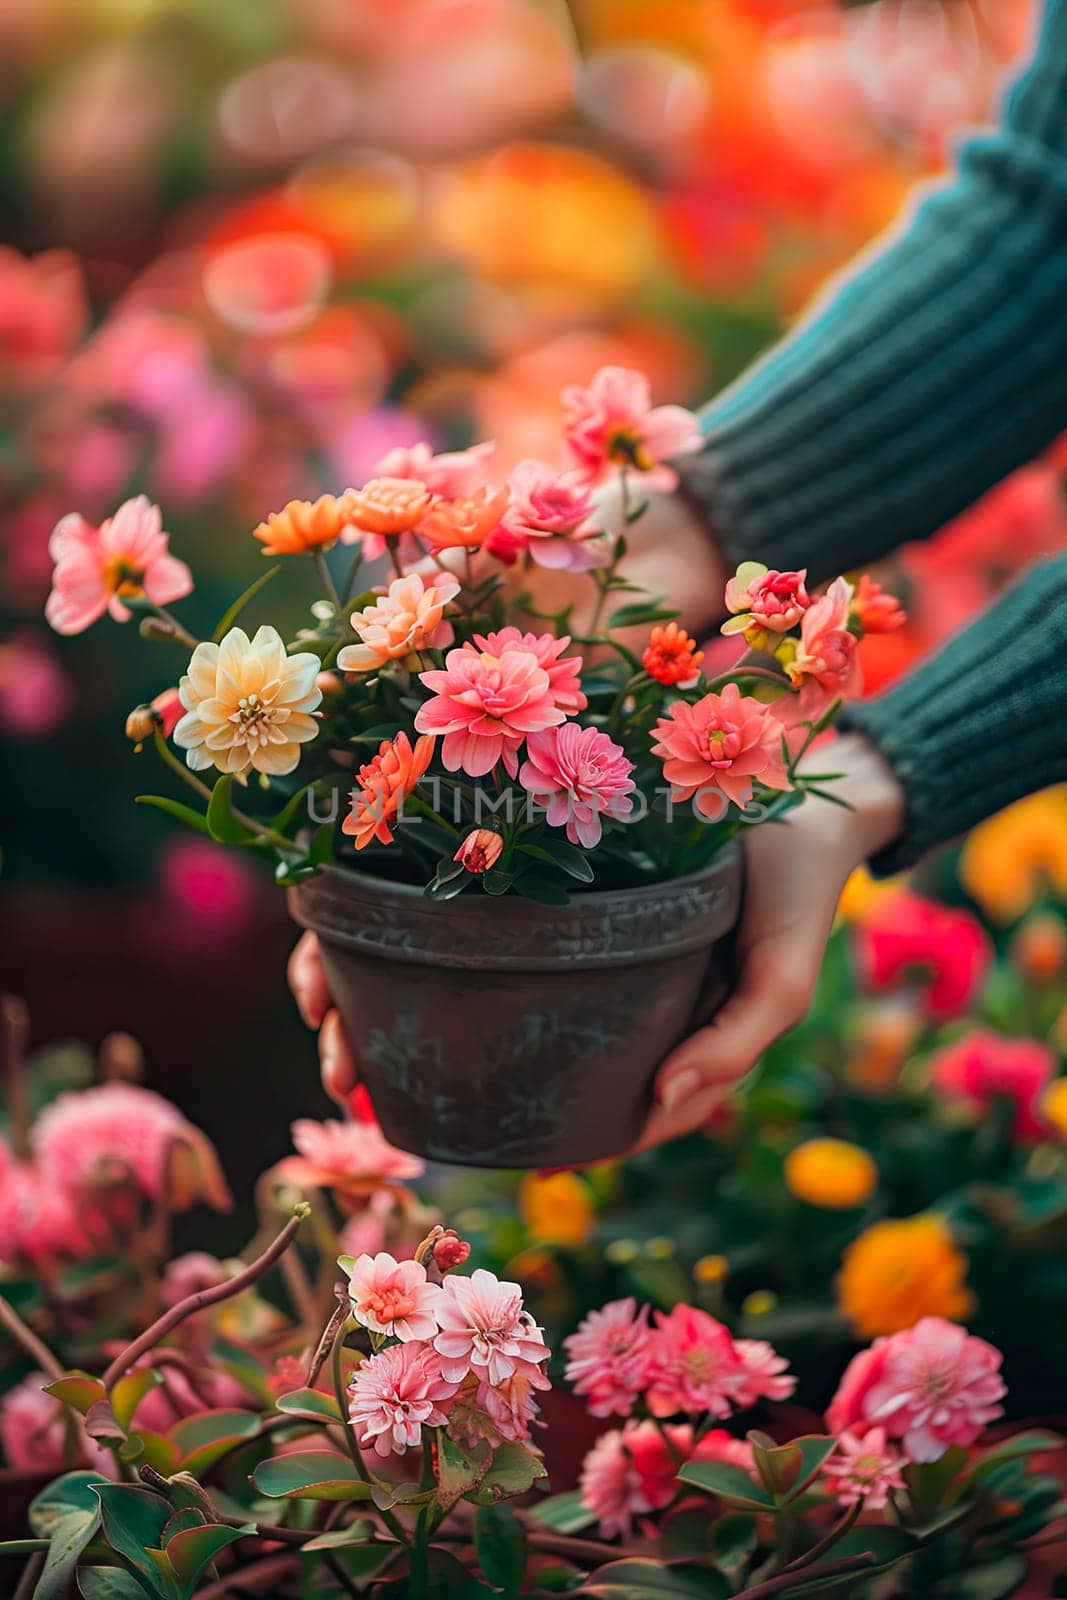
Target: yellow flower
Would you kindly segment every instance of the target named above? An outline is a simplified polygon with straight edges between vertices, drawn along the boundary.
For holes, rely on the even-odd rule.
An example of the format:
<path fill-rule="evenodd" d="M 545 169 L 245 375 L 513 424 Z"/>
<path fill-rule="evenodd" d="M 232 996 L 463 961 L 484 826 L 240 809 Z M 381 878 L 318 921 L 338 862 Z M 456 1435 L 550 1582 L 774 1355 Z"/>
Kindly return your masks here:
<path fill-rule="evenodd" d="M 863 1205 L 871 1196 L 877 1185 L 877 1167 L 868 1152 L 855 1144 L 832 1138 L 818 1138 L 807 1141 L 790 1151 L 784 1162 L 784 1177 L 787 1186 L 796 1197 L 812 1205 L 832 1209 L 850 1209 Z"/>
<path fill-rule="evenodd" d="M 975 1299 L 964 1283 L 968 1263 L 965 1255 L 957 1248 L 943 1220 L 931 1214 L 921 1214 L 913 1218 L 881 1221 L 868 1228 L 845 1250 L 836 1286 L 840 1310 L 864 1340 L 910 1328 L 924 1316 L 937 1316 L 963 1321 L 973 1309 Z"/>
<path fill-rule="evenodd" d="M 899 878 L 882 881 L 874 880 L 866 867 L 861 866 L 853 871 L 846 883 L 839 898 L 837 909 L 837 917 L 848 924 L 862 922 L 871 908 L 880 900 L 899 887 Z"/>
<path fill-rule="evenodd" d="M 1029 907 L 1046 881 L 1061 895 L 1067 895 L 1067 785 L 1061 785 L 1022 799 L 974 829 L 963 847 L 959 869 L 961 883 L 989 916 L 1004 924 L 1015 920 Z"/>
<path fill-rule="evenodd" d="M 1040 1108 L 1043 1118 L 1061 1137 L 1067 1139 L 1067 1077 L 1059 1077 L 1049 1084 L 1041 1099 Z"/>
<path fill-rule="evenodd" d="M 261 626 L 251 640 L 240 627 L 231 628 L 219 644 L 207 642 L 197 645 L 178 690 L 186 713 L 174 729 L 174 742 L 186 751 L 187 766 L 198 772 L 213 765 L 244 783 L 251 769 L 270 776 L 292 773 L 300 758 L 300 745 L 316 737 L 320 725 L 312 714 L 323 698 L 316 681 L 322 662 L 311 652 L 287 655 L 283 640 L 273 627 Z"/>
<path fill-rule="evenodd" d="M 531 1239 L 539 1243 L 574 1248 L 584 1243 L 589 1237 L 595 1214 L 591 1193 L 587 1183 L 573 1172 L 562 1172 L 543 1177 L 531 1173 L 523 1179 L 519 1194 L 520 1212 Z"/>

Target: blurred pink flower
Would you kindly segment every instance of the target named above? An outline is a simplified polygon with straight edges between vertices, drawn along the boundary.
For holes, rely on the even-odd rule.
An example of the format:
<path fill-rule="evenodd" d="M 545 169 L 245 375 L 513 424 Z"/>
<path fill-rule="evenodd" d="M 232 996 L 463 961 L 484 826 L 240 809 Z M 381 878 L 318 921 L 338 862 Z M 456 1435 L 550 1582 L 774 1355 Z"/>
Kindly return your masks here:
<path fill-rule="evenodd" d="M 440 1360 L 432 1348 L 419 1342 L 392 1346 L 368 1358 L 356 1370 L 349 1385 L 349 1417 L 361 1446 L 371 1445 L 381 1458 L 420 1444 L 422 1426 L 443 1426 L 448 1418 L 442 1406 L 454 1396 L 457 1384 L 443 1379 Z"/>
<path fill-rule="evenodd" d="M 115 1478 L 116 1469 L 109 1451 L 86 1436 L 79 1424 L 71 1430 L 69 1423 L 71 1414 L 66 1406 L 44 1391 L 43 1385 L 50 1381 L 46 1373 L 38 1371 L 31 1373 L 9 1389 L 0 1401 L 0 1452 L 9 1467 L 16 1471 L 35 1474 L 53 1473 L 88 1464 L 104 1478 Z"/>
<path fill-rule="evenodd" d="M 788 1362 L 778 1354 L 768 1341 L 739 1339 L 734 1341 L 734 1349 L 741 1362 L 742 1372 L 735 1390 L 735 1403 L 740 1409 L 753 1405 L 761 1398 L 776 1401 L 788 1399 L 796 1389 L 797 1378 L 787 1372 Z"/>
<path fill-rule="evenodd" d="M 875 901 L 857 931 L 857 951 L 863 979 L 878 992 L 890 988 L 904 976 L 915 973 L 923 978 L 923 1004 L 931 1020 L 944 1021 L 964 1011 L 981 989 L 992 959 L 992 945 L 988 934 L 970 913 L 931 901 L 902 888 Z"/>
<path fill-rule="evenodd" d="M 319 1122 L 309 1119 L 297 1119 L 290 1130 L 298 1155 L 285 1158 L 274 1168 L 278 1177 L 299 1187 L 331 1187 L 348 1196 L 363 1196 L 387 1183 L 398 1183 L 421 1176 L 424 1170 L 423 1161 L 389 1145 L 376 1123 L 361 1121 L 342 1122 L 334 1120 Z"/>
<path fill-rule="evenodd" d="M 166 843 L 159 867 L 160 889 L 167 902 L 166 932 L 168 945 L 182 945 L 189 952 L 210 951 L 214 958 L 221 944 L 237 939 L 251 924 L 257 901 L 256 884 L 243 864 L 233 853 L 208 840 L 196 838 L 175 838 Z M 165 725 L 174 712 L 170 702 L 163 713 Z M 179 702 L 178 711 L 184 716 L 184 709 Z"/>
<path fill-rule="evenodd" d="M 557 706 L 548 674 L 535 651 L 508 645 L 499 656 L 469 643 L 448 653 L 444 668 L 419 673 L 420 681 L 432 694 L 415 716 L 415 728 L 422 734 L 443 734 L 442 759 L 448 772 L 462 770 L 472 777 L 486 776 L 501 759 L 512 778 L 518 771 L 518 751 L 525 736 L 564 722 L 566 713 Z"/>
<path fill-rule="evenodd" d="M 452 1275 L 445 1278 L 437 1305 L 437 1315 L 440 1331 L 433 1340 L 445 1376 L 458 1384 L 469 1371 L 497 1386 L 513 1375 L 523 1362 L 538 1365 L 550 1356 L 539 1329 L 524 1309 L 520 1285 L 498 1279 L 492 1272 L 479 1268 L 469 1277 Z"/>
<path fill-rule="evenodd" d="M 737 1439 L 723 1428 L 709 1430 L 703 1434 L 696 1446 L 690 1451 L 691 1459 L 706 1461 L 720 1461 L 740 1468 L 755 1475 L 755 1463 L 752 1445 L 746 1440 Z M 691 1435 L 692 1429 L 683 1428 L 667 1431 L 681 1435 L 687 1433 Z M 687 1448 L 683 1443 L 681 1448 Z"/>
<path fill-rule="evenodd" d="M 651 1332 L 648 1325 L 649 1307 L 644 1304 L 639 1310 L 633 1296 L 603 1305 L 587 1314 L 576 1331 L 562 1342 L 569 1359 L 564 1375 L 576 1394 L 585 1397 L 592 1416 L 605 1417 L 614 1413 L 627 1417 L 645 1386 Z"/>
<path fill-rule="evenodd" d="M 425 648 L 444 649 L 452 643 L 455 630 L 443 617 L 447 605 L 460 591 L 460 582 L 448 573 L 436 572 L 427 582 L 417 571 L 393 580 L 382 598 L 351 615 L 351 628 L 359 635 L 360 643 L 342 648 L 337 657 L 337 666 L 344 672 L 377 670 L 389 660 L 399 659 Z"/>
<path fill-rule="evenodd" d="M 782 634 L 795 627 L 812 603 L 805 586 L 806 570 L 780 572 L 757 562 L 743 562 L 726 585 L 725 604 L 732 617 L 722 626 L 722 632 L 727 635 L 743 631 L 751 626 Z"/>
<path fill-rule="evenodd" d="M 145 596 L 155 605 L 165 605 L 190 593 L 193 586 L 188 566 L 170 555 L 159 508 L 142 495 L 126 501 L 97 529 L 75 512 L 61 519 L 52 533 L 49 549 L 55 564 L 52 589 L 44 614 L 61 635 L 82 632 L 107 611 L 117 621 L 126 621 L 131 614 L 122 599 Z"/>
<path fill-rule="evenodd" d="M 46 1179 L 36 1164 L 15 1159 L 6 1143 L 0 1138 L 0 1260 L 13 1267 L 28 1262 L 40 1268 L 53 1266 L 57 1261 L 87 1259 L 100 1251 L 108 1241 L 106 1229 L 98 1233 L 89 1231 L 101 1220 L 78 1203 L 77 1198 Z"/>
<path fill-rule="evenodd" d="M 10 247 L 0 245 L 0 367 L 7 387 L 21 387 L 48 379 L 80 337 L 87 318 L 86 298 L 80 267 L 74 255 L 62 250 L 47 251 L 28 259 Z"/>
<path fill-rule="evenodd" d="M 664 776 L 671 785 L 674 801 L 694 799 L 697 812 L 713 821 L 723 814 L 716 790 L 742 808 L 753 794 L 753 778 L 768 787 L 782 791 L 791 788 L 782 756 L 782 725 L 772 710 L 752 697 L 743 696 L 735 683 L 727 683 L 720 694 L 709 694 L 695 705 L 677 700 L 655 726 L 653 751 L 663 762 Z"/>
<path fill-rule="evenodd" d="M 586 1456 L 582 1467 L 579 1485 L 583 1504 L 596 1515 L 602 1537 L 630 1537 L 635 1518 L 663 1509 L 673 1497 L 677 1488 L 677 1460 L 654 1422 L 646 1420 L 604 1433 Z M 679 1449 L 687 1450 L 692 1437 L 690 1429 L 668 1429 L 668 1434 Z"/>
<path fill-rule="evenodd" d="M 907 1459 L 888 1446 L 884 1427 L 874 1427 L 862 1434 L 847 1429 L 838 1437 L 836 1450 L 825 1466 L 826 1485 L 844 1507 L 862 1503 L 867 1510 L 881 1510 L 886 1506 L 890 1491 L 904 1488 L 902 1471 Z"/>
<path fill-rule="evenodd" d="M 508 480 L 511 497 L 501 523 L 503 549 L 508 560 L 521 550 L 528 550 L 533 560 L 545 568 L 582 572 L 601 563 L 603 551 L 593 538 L 599 531 L 593 519 L 594 503 L 587 481 L 577 472 L 558 474 L 536 460 L 523 460 L 513 470 Z M 493 538 L 487 547 L 496 554 Z"/>
<path fill-rule="evenodd" d="M 648 1352 L 647 1403 L 654 1416 L 666 1417 L 681 1413 L 697 1414 L 709 1411 L 720 1417 L 729 1416 L 745 1368 L 727 1328 L 704 1310 L 680 1304 L 667 1313 L 657 1312 Z"/>
<path fill-rule="evenodd" d="M 216 1257 L 204 1251 L 192 1251 L 174 1258 L 165 1265 L 160 1286 L 162 1303 L 168 1307 L 176 1304 L 191 1294 L 219 1285 L 230 1275 L 225 1265 Z"/>
<path fill-rule="evenodd" d="M 792 682 L 808 692 L 809 705 L 805 707 L 805 714 L 814 718 L 832 699 L 854 697 L 862 687 L 862 673 L 857 652 L 857 638 L 848 630 L 853 588 L 844 578 L 836 578 L 830 586 L 804 613 L 800 625 L 800 639 L 794 659 L 786 665 Z M 822 692 L 818 696 L 812 693 L 813 688 Z"/>
<path fill-rule="evenodd" d="M 495 447 L 491 442 L 484 442 L 461 451 L 434 454 L 429 443 L 422 441 L 410 446 L 396 445 L 381 458 L 371 476 L 420 480 L 434 494 L 450 499 L 467 498 L 486 485 L 486 464 Z"/>
<path fill-rule="evenodd" d="M 586 708 L 588 701 L 581 688 L 580 679 L 583 664 L 580 656 L 569 657 L 564 655 L 571 642 L 570 636 L 565 635 L 558 638 L 548 633 L 536 635 L 510 624 L 497 631 L 474 636 L 474 646 L 494 656 L 499 656 L 507 649 L 520 649 L 533 652 L 549 678 L 551 693 L 556 706 L 570 716 Z"/>
<path fill-rule="evenodd" d="M 864 635 L 892 632 L 905 625 L 907 617 L 896 596 L 886 590 L 867 573 L 863 573 L 854 592 L 851 607 L 852 613 L 861 625 Z"/>
<path fill-rule="evenodd" d="M 14 738 L 45 738 L 68 717 L 74 706 L 74 693 L 69 679 L 45 639 L 28 628 L 19 631 L 0 643 L 0 729 Z"/>
<path fill-rule="evenodd" d="M 545 818 L 550 827 L 565 827 L 568 841 L 589 850 L 601 841 L 603 815 L 622 820 L 630 814 L 634 802 L 628 796 L 635 786 L 632 776 L 633 765 L 604 731 L 568 722 L 563 726 L 530 735 L 527 741 L 527 758 L 519 771 L 519 782 L 545 809 Z"/>
<path fill-rule="evenodd" d="M 565 443 L 582 476 L 591 484 L 601 482 L 616 468 L 631 468 L 647 475 L 648 483 L 670 489 L 675 485 L 677 475 L 666 464 L 671 458 L 697 449 L 701 436 L 696 415 L 675 404 L 652 408 L 648 379 L 638 371 L 615 366 L 602 367 L 586 387 L 571 385 L 562 394 L 565 422 Z"/>
<path fill-rule="evenodd" d="M 349 1278 L 349 1294 L 353 1314 L 360 1323 L 375 1333 L 394 1337 L 403 1342 L 432 1340 L 439 1329 L 435 1312 L 441 1290 L 439 1286 L 428 1282 L 425 1267 L 414 1260 L 399 1262 L 384 1250 L 373 1256 L 364 1254 L 355 1259 L 344 1255 L 339 1258 L 339 1265 Z"/>
<path fill-rule="evenodd" d="M 1037 1039 L 1006 1037 L 979 1027 L 936 1052 L 927 1062 L 928 1079 L 936 1091 L 969 1102 L 978 1114 L 990 1111 L 998 1100 L 1006 1100 L 1014 1106 L 1013 1132 L 1017 1138 L 1035 1140 L 1047 1136 L 1047 1127 L 1039 1113 L 1039 1103 L 1044 1090 L 1056 1073 L 1056 1058 L 1050 1047 Z"/>
<path fill-rule="evenodd" d="M 999 1403 L 1006 1390 L 999 1372 L 1002 1356 L 994 1347 L 941 1317 L 924 1317 L 913 1327 L 878 1340 L 852 1360 L 826 1413 L 828 1426 L 837 1434 L 862 1425 L 882 1425 L 888 1437 L 900 1440 L 909 1459 L 920 1463 L 936 1461 L 949 1447 L 972 1445 L 987 1425 L 1003 1413 Z"/>

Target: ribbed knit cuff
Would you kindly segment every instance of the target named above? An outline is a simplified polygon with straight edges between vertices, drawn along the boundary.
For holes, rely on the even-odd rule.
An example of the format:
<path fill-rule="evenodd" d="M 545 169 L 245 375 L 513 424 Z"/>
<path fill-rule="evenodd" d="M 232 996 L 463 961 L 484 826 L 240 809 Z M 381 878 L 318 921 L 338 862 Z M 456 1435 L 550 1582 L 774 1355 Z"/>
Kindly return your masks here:
<path fill-rule="evenodd" d="M 1034 567 L 987 612 L 885 694 L 847 709 L 840 726 L 857 730 L 878 747 L 903 787 L 907 804 L 905 828 L 899 839 L 872 862 L 873 871 L 882 876 L 904 870 L 932 849 L 952 839 L 1017 799 L 1067 778 L 1067 556 Z"/>

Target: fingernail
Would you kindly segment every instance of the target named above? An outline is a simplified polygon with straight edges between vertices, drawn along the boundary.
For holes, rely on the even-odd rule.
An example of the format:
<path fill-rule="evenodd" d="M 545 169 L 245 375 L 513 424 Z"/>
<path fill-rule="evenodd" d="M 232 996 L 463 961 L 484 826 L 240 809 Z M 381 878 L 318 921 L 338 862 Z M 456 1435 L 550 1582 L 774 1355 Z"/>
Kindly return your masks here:
<path fill-rule="evenodd" d="M 672 1111 L 698 1088 L 701 1082 L 701 1073 L 695 1068 L 690 1068 L 682 1071 L 668 1081 L 661 1094 L 661 1104 L 666 1111 Z"/>

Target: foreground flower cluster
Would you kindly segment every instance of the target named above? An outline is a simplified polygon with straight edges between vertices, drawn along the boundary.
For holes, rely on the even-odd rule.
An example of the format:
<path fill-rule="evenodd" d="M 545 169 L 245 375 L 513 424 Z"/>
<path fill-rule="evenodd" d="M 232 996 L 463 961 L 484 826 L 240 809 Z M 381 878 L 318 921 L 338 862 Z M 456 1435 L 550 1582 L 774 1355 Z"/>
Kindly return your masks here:
<path fill-rule="evenodd" d="M 272 511 L 252 532 L 263 553 L 284 563 L 297 556 L 310 559 L 323 592 L 310 625 L 289 642 L 270 623 L 248 632 L 236 619 L 262 586 L 254 583 L 207 640 L 197 641 L 167 607 L 192 587 L 187 570 L 170 555 L 159 509 L 143 499 L 128 502 L 98 528 L 70 515 L 56 529 L 49 619 L 62 632 L 78 632 L 108 609 L 119 621 L 139 613 L 144 634 L 192 649 L 180 683 L 132 715 L 129 730 L 139 744 L 150 738 L 196 793 L 196 814 L 213 838 L 272 853 L 284 882 L 309 874 L 335 846 L 332 832 L 300 838 L 355 767 L 342 832 L 383 876 L 414 869 L 435 898 L 450 898 L 471 884 L 558 903 L 570 887 L 611 874 L 629 883 L 694 870 L 721 846 L 753 799 L 777 815 L 809 786 L 796 763 L 843 699 L 860 691 L 859 638 L 898 627 L 904 614 L 871 580 L 836 579 L 823 594 L 809 590 L 805 571 L 779 572 L 745 562 L 726 588 L 727 632 L 763 656 L 708 678 L 702 653 L 668 610 L 624 575 L 627 539 L 642 518 L 641 486 L 673 483 L 672 460 L 700 442 L 696 417 L 677 406 L 653 406 L 646 377 L 627 368 L 605 366 L 586 387 L 570 386 L 562 394 L 562 470 L 531 459 L 497 475 L 490 443 L 438 456 L 425 444 L 389 450 L 363 485 Z M 545 609 L 544 568 L 563 575 L 571 587 L 562 609 Z M 281 789 L 281 812 L 254 793 L 236 810 L 230 785 Z M 606 520 L 600 486 L 618 484 L 621 510 Z M 211 791 L 197 774 L 219 773 Z"/>

